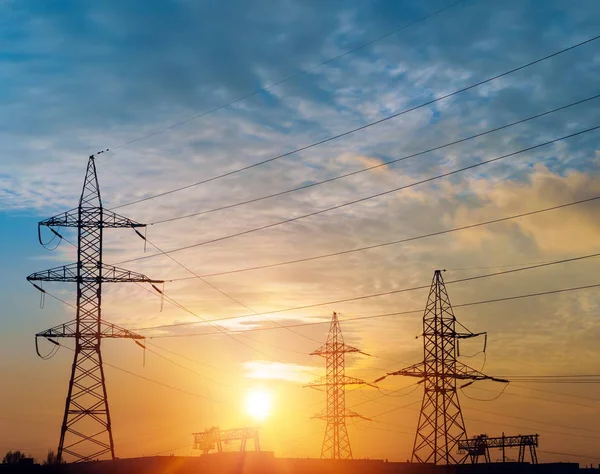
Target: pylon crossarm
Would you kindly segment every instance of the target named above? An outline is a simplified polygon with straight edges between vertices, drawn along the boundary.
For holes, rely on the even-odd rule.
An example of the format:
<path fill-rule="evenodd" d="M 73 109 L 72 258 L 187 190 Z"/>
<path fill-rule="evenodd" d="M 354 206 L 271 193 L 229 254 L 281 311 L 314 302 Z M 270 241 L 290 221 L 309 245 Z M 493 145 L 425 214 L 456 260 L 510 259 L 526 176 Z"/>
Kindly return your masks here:
<path fill-rule="evenodd" d="M 348 418 L 360 418 L 367 421 L 372 421 L 372 419 L 361 415 L 355 412 L 348 410 L 347 409 L 344 415 L 344 416 Z"/>
<path fill-rule="evenodd" d="M 27 280 L 31 282 L 36 281 L 44 281 L 94 283 L 98 283 L 98 278 L 93 272 L 85 272 L 80 276 L 78 276 L 78 264 L 75 263 L 53 268 L 28 275 Z M 102 264 L 101 281 L 105 283 L 135 282 L 144 283 L 163 283 L 163 280 L 157 280 L 151 279 L 143 274 L 117 267 L 112 265 Z"/>
<path fill-rule="evenodd" d="M 78 207 L 41 221 L 38 224 L 38 232 L 40 226 L 53 227 L 93 227 L 114 228 L 135 228 L 146 227 L 146 224 L 139 223 L 128 218 L 111 211 L 101 208 L 101 220 L 96 221 L 88 218 L 81 220 Z M 86 208 L 86 210 L 95 209 L 95 207 L 90 208 Z"/>
<path fill-rule="evenodd" d="M 40 337 L 49 338 L 75 337 L 76 337 L 76 320 L 72 320 L 68 322 L 61 324 L 40 332 L 36 334 L 36 338 Z"/>
<path fill-rule="evenodd" d="M 509 380 L 495 377 L 487 375 L 462 363 L 463 362 L 456 361 L 454 376 L 454 378 L 461 380 L 470 380 L 474 381 L 485 380 L 489 380 L 504 383 L 509 383 Z"/>
<path fill-rule="evenodd" d="M 376 385 L 363 381 L 365 380 L 359 379 L 354 377 L 344 376 L 341 383 L 345 385 L 366 385 L 377 389 Z"/>
<path fill-rule="evenodd" d="M 38 223 L 38 234 L 41 226 L 52 227 L 77 227 L 79 223 L 79 216 L 78 207 L 73 209 L 69 210 L 52 217 L 43 220 Z"/>
<path fill-rule="evenodd" d="M 416 377 L 421 378 L 425 376 L 425 371 L 423 362 L 421 362 L 397 371 L 387 373 L 387 374 L 375 380 L 374 383 L 378 383 L 378 382 L 383 380 L 389 376 L 396 376 L 398 375 Z"/>
<path fill-rule="evenodd" d="M 330 354 L 349 353 L 359 353 L 365 355 L 369 355 L 354 347 L 348 345 L 344 343 L 330 343 L 328 342 L 322 346 L 318 349 L 309 354 L 312 355 L 316 355 L 325 357 Z"/>
<path fill-rule="evenodd" d="M 49 281 L 72 282 L 77 282 L 77 263 L 66 265 L 30 274 L 27 278 L 28 282 L 37 281 Z"/>
<path fill-rule="evenodd" d="M 334 384 L 333 382 L 325 376 L 320 378 L 314 382 L 313 382 L 304 386 L 306 387 L 313 388 L 325 387 L 333 385 L 339 385 L 337 386 L 346 385 L 368 385 L 374 387 L 376 386 L 368 383 L 363 380 L 356 378 L 343 375 L 339 377 Z"/>
<path fill-rule="evenodd" d="M 102 338 L 118 338 L 141 339 L 145 339 L 145 336 L 143 336 L 116 325 L 105 321 L 100 321 L 100 331 L 99 335 L 96 330 L 93 333 L 87 334 L 80 332 L 80 336 L 86 336 L 95 337 L 98 335 Z M 68 322 L 58 325 L 36 334 L 36 338 L 40 337 L 49 338 L 73 338 L 77 337 L 77 320 L 72 320 Z"/>
<path fill-rule="evenodd" d="M 470 332 L 468 333 L 455 333 L 455 337 L 458 339 L 467 339 L 482 336 L 486 336 L 487 332 L 474 333 Z"/>
<path fill-rule="evenodd" d="M 162 283 L 165 281 L 152 279 L 143 274 L 131 271 L 110 265 L 103 264 L 102 269 L 102 274 L 103 282 L 134 282 L 157 283 Z"/>
<path fill-rule="evenodd" d="M 320 419 L 326 421 L 331 417 L 326 416 L 328 415 L 324 413 L 320 413 L 312 416 L 311 419 Z"/>
<path fill-rule="evenodd" d="M 326 387 L 327 386 L 327 382 L 325 377 L 322 377 L 315 381 L 310 383 L 303 386 L 305 388 L 311 388 L 315 390 L 322 391 L 323 391 L 322 387 Z"/>

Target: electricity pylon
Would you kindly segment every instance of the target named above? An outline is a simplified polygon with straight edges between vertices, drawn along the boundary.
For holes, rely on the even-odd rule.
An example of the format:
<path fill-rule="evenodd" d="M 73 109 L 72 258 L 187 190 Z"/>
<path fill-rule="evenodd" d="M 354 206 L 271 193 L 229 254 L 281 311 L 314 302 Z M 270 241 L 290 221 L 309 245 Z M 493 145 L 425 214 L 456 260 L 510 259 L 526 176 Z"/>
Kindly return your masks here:
<path fill-rule="evenodd" d="M 75 351 L 57 455 L 59 462 L 65 454 L 73 457 L 76 462 L 91 461 L 108 454 L 115 459 L 114 445 L 101 350 L 101 339 L 106 338 L 126 338 L 138 340 L 144 337 L 102 320 L 101 311 L 102 284 L 112 282 L 138 282 L 159 283 L 163 281 L 149 279 L 147 276 L 102 263 L 103 228 L 134 228 L 146 226 L 103 208 L 97 177 L 94 156 L 90 156 L 82 192 L 78 207 L 38 223 L 38 235 L 41 226 L 46 226 L 61 237 L 52 227 L 72 227 L 78 230 L 77 254 L 79 258 L 76 263 L 31 274 L 26 279 L 31 282 L 42 281 L 73 282 L 77 284 L 76 319 L 36 334 L 36 350 L 38 337 L 43 337 L 58 346 L 54 338 L 75 338 Z"/>
<path fill-rule="evenodd" d="M 325 412 L 315 416 L 326 421 L 326 429 L 321 452 L 321 458 L 330 459 L 352 459 L 352 453 L 346 426 L 345 418 L 352 417 L 365 418 L 345 408 L 345 386 L 352 384 L 368 384 L 362 380 L 345 375 L 345 353 L 359 353 L 367 355 L 358 349 L 345 344 L 336 311 L 332 318 L 326 343 L 309 355 L 318 355 L 326 359 L 326 376 L 308 385 L 308 387 L 326 387 L 326 407 Z"/>
<path fill-rule="evenodd" d="M 421 378 L 424 386 L 424 395 L 412 455 L 412 462 L 442 464 L 461 464 L 467 461 L 468 454 L 456 455 L 460 441 L 468 440 L 457 391 L 457 380 L 469 381 L 463 387 L 479 380 L 492 380 L 506 383 L 509 381 L 488 376 L 458 361 L 458 340 L 479 336 L 486 333 L 474 334 L 459 323 L 467 332 L 456 332 L 457 323 L 443 279 L 441 270 L 435 270 L 423 318 L 424 361 L 379 378 L 376 383 L 389 375 L 401 375 Z"/>

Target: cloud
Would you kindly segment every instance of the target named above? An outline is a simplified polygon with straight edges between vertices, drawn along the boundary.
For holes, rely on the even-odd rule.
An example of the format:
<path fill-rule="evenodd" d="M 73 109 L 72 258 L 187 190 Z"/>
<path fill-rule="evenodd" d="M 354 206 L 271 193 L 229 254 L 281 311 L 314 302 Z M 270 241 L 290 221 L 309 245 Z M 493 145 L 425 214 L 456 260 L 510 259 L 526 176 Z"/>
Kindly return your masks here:
<path fill-rule="evenodd" d="M 244 363 L 243 367 L 246 372 L 246 377 L 256 379 L 266 380 L 273 379 L 303 384 L 310 383 L 322 371 L 314 367 L 268 361 L 253 360 Z"/>
<path fill-rule="evenodd" d="M 76 206 L 88 154 L 107 146 L 113 149 L 96 160 L 106 208 L 200 181 L 285 153 L 451 92 L 596 34 L 597 1 L 580 1 L 577 8 L 550 1 L 543 12 L 533 4 L 510 0 L 499 9 L 489 2 L 467 1 L 445 13 L 255 96 L 141 141 L 115 147 L 276 82 L 441 7 L 445 2 L 330 2 L 316 7 L 289 1 L 271 3 L 147 3 L 142 11 L 133 4 L 64 5 L 13 4 L 2 17 L 2 43 L 15 53 L 4 59 L 1 130 L 0 206 L 4 212 L 50 216 Z M 328 324 L 298 327 L 293 332 L 279 328 L 226 337 L 201 321 L 247 315 L 242 319 L 223 319 L 221 327 L 235 330 L 273 328 L 279 325 L 328 321 L 333 310 L 340 312 L 345 341 L 376 357 L 348 359 L 349 373 L 370 380 L 388 370 L 417 362 L 422 356 L 420 314 L 350 321 L 354 317 L 423 309 L 427 290 L 284 311 L 276 311 L 429 284 L 433 270 L 444 267 L 446 281 L 520 265 L 596 252 L 596 204 L 592 203 L 486 227 L 307 262 L 217 276 L 208 275 L 374 245 L 590 197 L 600 191 L 597 131 L 540 148 L 476 169 L 270 229 L 191 248 L 171 255 L 227 295 L 197 279 L 177 280 L 191 274 L 175 262 L 159 256 L 118 265 L 166 280 L 165 293 L 191 310 L 196 317 L 166 302 L 161 312 L 159 298 L 134 285 L 105 285 L 103 318 L 130 328 L 191 321 L 198 324 L 143 333 L 155 336 L 178 336 L 191 332 L 209 335 L 172 339 L 192 354 L 223 354 L 219 367 L 242 367 L 247 377 L 279 379 L 303 385 L 319 373 L 307 355 L 326 339 Z M 599 50 L 591 44 L 499 80 L 334 141 L 216 181 L 118 210 L 120 214 L 151 224 L 167 218 L 217 208 L 329 178 L 454 141 L 594 95 L 599 81 Z M 600 112 L 594 101 L 472 140 L 313 188 L 242 206 L 148 227 L 148 239 L 165 250 L 192 245 L 356 200 L 515 151 L 599 124 Z M 596 358 L 598 295 L 593 290 L 456 309 L 458 319 L 474 331 L 489 331 L 486 371 L 493 373 L 562 373 L 576 368 L 592 370 Z M 447 286 L 454 304 L 595 283 L 597 261 L 587 261 Z M 104 261 L 114 263 L 159 253 L 129 230 L 111 230 L 105 232 Z M 64 243 L 42 267 L 72 262 L 75 251 Z M 74 290 L 51 284 L 48 289 L 73 302 Z M 252 312 L 275 312 L 264 318 Z"/>

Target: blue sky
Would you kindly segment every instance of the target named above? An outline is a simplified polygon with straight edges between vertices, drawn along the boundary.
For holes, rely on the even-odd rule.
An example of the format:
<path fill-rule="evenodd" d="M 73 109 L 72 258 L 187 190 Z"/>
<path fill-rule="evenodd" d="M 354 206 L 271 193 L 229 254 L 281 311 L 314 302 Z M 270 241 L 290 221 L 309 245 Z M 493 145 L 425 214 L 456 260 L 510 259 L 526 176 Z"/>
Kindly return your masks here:
<path fill-rule="evenodd" d="M 73 262 L 74 252 L 66 242 L 50 254 L 37 244 L 36 221 L 76 206 L 89 153 L 111 148 L 97 159 L 104 204 L 111 207 L 202 180 L 305 146 L 465 87 L 597 35 L 598 1 L 517 1 L 465 0 L 437 15 L 318 68 L 321 63 L 451 4 L 443 1 L 230 2 L 4 2 L 0 7 L 0 212 L 2 277 L 4 374 L 13 382 L 0 393 L 1 418 L 27 417 L 50 425 L 60 419 L 70 355 L 65 351 L 51 361 L 36 360 L 31 341 L 34 333 L 73 317 L 71 309 L 49 299 L 40 313 L 37 293 L 24 279 L 30 272 Z M 356 248 L 600 195 L 599 136 L 595 131 L 454 176 L 268 230 L 174 254 L 195 272 L 208 274 Z M 146 223 L 259 197 L 408 155 L 599 94 L 600 39 L 484 85 L 343 138 L 201 186 L 119 209 L 119 213 Z M 456 234 L 301 264 L 209 278 L 210 282 L 259 313 L 429 283 L 434 268 L 448 268 L 448 279 L 477 274 L 485 268 L 552 260 L 597 252 L 597 204 L 591 203 L 556 212 Z M 486 160 L 600 124 L 598 99 L 468 142 L 300 192 L 197 217 L 148 227 L 148 238 L 166 251 L 323 209 Z M 598 293 L 590 291 L 461 311 L 457 316 L 475 331 L 487 330 L 491 337 L 485 370 L 502 374 L 599 372 Z M 256 367 L 284 375 L 264 379 L 280 399 L 319 402 L 319 395 L 302 393 L 303 369 L 318 375 L 321 363 L 306 356 L 315 345 L 286 331 L 267 331 L 253 335 L 270 360 L 220 336 L 155 340 L 166 348 L 206 363 L 219 350 L 217 377 L 242 388 L 251 388 Z M 125 457 L 186 445 L 190 432 L 206 425 L 242 423 L 240 413 L 206 407 L 162 388 L 154 398 L 144 382 L 109 373 L 109 390 L 115 403 L 115 429 L 132 438 L 178 421 L 180 426 L 120 450 Z M 596 283 L 597 263 L 592 260 L 451 288 L 453 301 L 462 302 Z M 378 356 L 414 363 L 420 355 L 418 316 L 342 325 L 349 341 Z M 137 287 L 106 288 L 105 318 L 130 328 L 191 321 L 195 318 L 155 299 Z M 308 419 L 314 408 L 302 406 L 288 432 L 277 423 L 277 409 L 265 429 L 265 441 L 278 455 L 317 456 L 323 426 Z M 511 387 L 515 394 L 499 397 L 494 411 L 592 428 L 598 425 L 598 412 L 518 397 L 536 392 Z M 273 314 L 283 324 L 327 319 L 333 309 L 348 317 L 420 308 L 427 294 L 410 294 Z M 210 392 L 237 406 L 235 397 L 159 360 L 140 368 L 140 354 L 127 345 L 107 344 L 107 359 L 123 367 L 196 392 Z M 248 314 L 247 310 L 197 280 L 167 283 L 167 293 L 206 319 Z M 410 435 L 398 445 L 384 440 L 384 434 L 365 426 L 351 432 L 358 456 L 405 460 L 410 449 Z M 142 243 L 132 231 L 106 232 L 106 262 L 118 262 L 144 256 Z M 14 439 L 0 436 L 0 450 L 23 446 L 41 455 L 55 444 L 56 430 L 39 428 L 34 438 L 28 430 L 17 430 Z M 158 279 L 190 276 L 176 263 L 159 256 L 123 265 Z M 594 443 L 542 432 L 546 451 L 592 453 Z M 348 370 L 369 379 L 376 378 L 390 361 L 353 359 Z M 469 432 L 517 431 L 501 419 L 468 422 Z M 164 336 L 207 329 L 199 325 L 145 333 Z M 416 413 L 399 411 L 388 420 L 414 426 Z M 24 398 L 37 405 L 44 390 L 44 410 L 35 413 L 14 401 Z M 304 335 L 324 341 L 326 325 L 301 329 Z M 74 288 L 54 284 L 52 293 L 73 302 Z M 203 116 L 196 116 L 262 88 L 267 90 Z M 597 396 L 597 389 L 590 387 L 562 388 L 580 396 Z M 363 407 L 367 416 L 384 410 L 374 402 Z M 310 441 L 295 446 L 293 432 L 304 433 Z M 271 325 L 265 318 L 254 317 L 251 326 Z M 270 86 L 308 69 L 307 73 L 273 87 Z M 351 394 L 355 403 L 374 394 Z M 522 428 L 543 429 L 545 425 L 531 422 Z M 181 121 L 187 122 L 136 141 Z M 467 399 L 464 405 L 483 408 Z"/>

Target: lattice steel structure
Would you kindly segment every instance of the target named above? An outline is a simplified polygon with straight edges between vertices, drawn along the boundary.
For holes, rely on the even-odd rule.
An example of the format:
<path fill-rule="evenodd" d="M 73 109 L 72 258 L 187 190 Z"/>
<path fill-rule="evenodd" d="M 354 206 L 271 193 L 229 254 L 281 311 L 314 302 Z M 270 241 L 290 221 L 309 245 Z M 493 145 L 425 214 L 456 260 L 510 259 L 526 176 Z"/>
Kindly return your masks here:
<path fill-rule="evenodd" d="M 484 434 L 465 440 L 459 440 L 459 451 L 469 455 L 473 464 L 477 464 L 482 455 L 486 463 L 490 463 L 491 459 L 489 449 L 493 448 L 502 450 L 502 462 L 506 462 L 506 448 L 510 448 L 519 447 L 518 459 L 517 462 L 524 463 L 527 449 L 529 451 L 531 464 L 538 464 L 537 451 L 536 449 L 539 444 L 539 434 L 507 436 L 503 433 L 501 437 L 489 437 Z"/>
<path fill-rule="evenodd" d="M 42 226 L 48 226 L 57 236 L 62 237 L 52 227 L 72 227 L 78 230 L 77 263 L 50 269 L 29 275 L 26 279 L 39 288 L 34 282 L 50 281 L 77 283 L 76 319 L 36 334 L 36 351 L 38 338 L 43 337 L 56 344 L 55 338 L 75 338 L 75 350 L 57 454 L 59 462 L 66 455 L 71 456 L 75 462 L 95 460 L 108 454 L 115 459 L 114 445 L 101 350 L 101 339 L 106 338 L 125 338 L 140 340 L 142 336 L 101 320 L 102 283 L 119 282 L 138 282 L 159 283 L 163 280 L 151 280 L 147 276 L 105 264 L 102 260 L 103 242 L 103 229 L 108 228 L 136 228 L 146 226 L 103 208 L 97 177 L 94 156 L 90 156 L 82 192 L 78 207 L 38 223 L 38 236 Z"/>
<path fill-rule="evenodd" d="M 326 387 L 326 407 L 325 412 L 315 416 L 326 421 L 326 427 L 321 454 L 321 458 L 330 459 L 352 459 L 352 454 L 345 419 L 349 417 L 363 417 L 345 408 L 345 386 L 352 384 L 368 384 L 362 380 L 345 375 L 345 353 L 359 353 L 367 355 L 358 349 L 345 344 L 339 322 L 337 313 L 334 311 L 326 344 L 310 354 L 326 358 L 326 376 L 307 386 L 315 388 Z"/>
<path fill-rule="evenodd" d="M 255 451 L 260 451 L 259 432 L 258 428 L 254 427 L 249 427 L 238 429 L 234 429 L 222 430 L 217 427 L 213 427 L 202 432 L 192 433 L 194 439 L 193 448 L 201 450 L 206 454 L 215 449 L 219 452 L 223 452 L 223 444 L 227 444 L 233 441 L 240 441 L 240 452 L 246 451 L 247 441 L 252 439 Z"/>
<path fill-rule="evenodd" d="M 457 380 L 464 380 L 470 383 L 480 380 L 508 381 L 488 376 L 458 361 L 458 340 L 480 336 L 467 330 L 461 325 L 468 332 L 456 332 L 457 323 L 443 279 L 441 270 L 435 270 L 423 318 L 424 361 L 398 371 L 390 373 L 376 381 L 382 380 L 388 375 L 401 375 L 421 378 L 424 388 L 423 400 L 412 453 L 412 462 L 442 464 L 463 464 L 468 458 L 467 454 L 456 455 L 459 441 L 468 439 L 457 392 Z"/>

